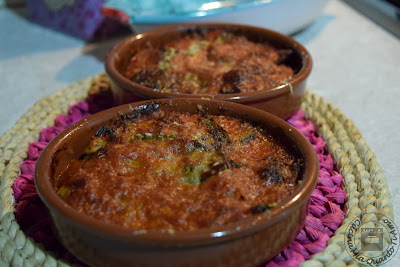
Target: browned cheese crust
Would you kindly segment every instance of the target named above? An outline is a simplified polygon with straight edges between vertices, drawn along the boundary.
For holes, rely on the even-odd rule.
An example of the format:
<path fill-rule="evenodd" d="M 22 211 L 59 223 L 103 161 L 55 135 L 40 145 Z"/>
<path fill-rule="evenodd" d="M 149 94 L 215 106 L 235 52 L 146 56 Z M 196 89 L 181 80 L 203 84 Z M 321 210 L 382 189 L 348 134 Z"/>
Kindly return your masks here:
<path fill-rule="evenodd" d="M 86 214 L 107 222 L 118 224 L 133 229 L 142 229 L 187 230 L 227 224 L 273 208 L 283 199 L 293 193 L 298 181 L 301 163 L 261 128 L 232 117 L 157 111 L 138 116 L 125 117 L 118 125 L 101 127 L 80 158 L 72 161 L 66 171 L 54 179 L 53 184 L 59 195 L 72 207 Z"/>
<path fill-rule="evenodd" d="M 286 57 L 291 51 L 287 50 L 278 50 L 268 45 L 249 41 L 246 37 L 234 35 L 220 30 L 211 30 L 206 32 L 189 33 L 180 39 L 167 43 L 162 49 L 150 48 L 141 50 L 133 56 L 124 74 L 128 79 L 145 86 L 166 92 L 197 94 L 207 94 L 212 95 L 250 92 L 272 88 L 283 84 L 291 80 L 294 73 L 290 67 L 282 64 Z"/>

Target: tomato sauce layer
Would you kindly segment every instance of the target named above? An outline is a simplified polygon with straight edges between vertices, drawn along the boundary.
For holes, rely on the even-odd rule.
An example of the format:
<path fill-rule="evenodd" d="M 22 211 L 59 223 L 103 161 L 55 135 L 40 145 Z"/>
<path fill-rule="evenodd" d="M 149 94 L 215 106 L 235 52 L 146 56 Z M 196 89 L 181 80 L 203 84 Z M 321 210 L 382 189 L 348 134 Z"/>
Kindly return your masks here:
<path fill-rule="evenodd" d="M 302 164 L 262 128 L 232 117 L 178 112 L 167 112 L 156 109 L 151 112 L 126 116 L 114 125 L 101 127 L 93 137 L 90 144 L 80 158 L 72 161 L 66 170 L 53 180 L 53 184 L 60 197 L 72 207 L 86 214 L 107 222 L 138 230 L 154 229 L 167 230 L 186 230 L 225 225 L 268 210 L 278 205 L 280 201 L 292 194 L 298 182 L 298 177 Z"/>

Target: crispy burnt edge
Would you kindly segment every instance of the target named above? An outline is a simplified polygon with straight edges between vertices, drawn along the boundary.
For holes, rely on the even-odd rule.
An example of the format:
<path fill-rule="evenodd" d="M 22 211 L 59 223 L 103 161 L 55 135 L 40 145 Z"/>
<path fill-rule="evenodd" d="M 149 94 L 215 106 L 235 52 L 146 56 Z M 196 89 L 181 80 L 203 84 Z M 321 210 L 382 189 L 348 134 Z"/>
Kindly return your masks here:
<path fill-rule="evenodd" d="M 146 117 L 154 113 L 155 112 L 159 111 L 160 104 L 154 102 L 150 102 L 150 103 L 142 105 L 139 106 L 134 108 L 133 110 L 134 111 L 129 114 L 124 114 L 120 113 L 119 122 L 116 124 L 122 124 L 128 121 L 131 121 L 140 119 L 144 117 Z"/>
<path fill-rule="evenodd" d="M 246 167 L 247 165 L 242 164 L 238 164 L 238 163 L 232 160 L 227 160 L 227 161 L 214 165 L 215 164 L 210 164 L 210 170 L 206 172 L 202 173 L 200 181 L 202 183 L 206 181 L 209 178 L 217 174 L 222 171 L 230 169 Z"/>
<path fill-rule="evenodd" d="M 241 66 L 238 62 L 235 67 L 230 70 L 222 75 L 222 79 L 223 83 L 219 92 L 221 94 L 236 94 L 242 92 L 241 83 L 245 80 L 248 75 L 253 75 L 253 69 L 245 66 Z M 295 74 L 296 70 L 289 62 L 290 58 L 295 52 L 291 49 L 279 49 L 267 43 L 259 43 L 261 44 L 269 46 L 275 50 L 278 54 L 278 58 L 276 61 L 272 62 L 278 66 L 283 65 L 290 68 Z M 279 83 L 277 83 L 266 74 L 262 76 L 271 84 L 264 89 L 271 89 L 274 87 L 281 85 L 290 81 L 294 78 L 290 75 L 288 78 L 283 80 Z M 248 41 L 253 42 L 249 38 Z"/>
<path fill-rule="evenodd" d="M 260 180 L 266 180 L 274 184 L 284 184 L 284 176 L 281 172 L 282 168 L 282 163 L 276 159 L 272 159 L 268 164 L 260 169 L 258 173 Z M 264 203 L 253 206 L 250 208 L 250 212 L 255 215 L 263 212 L 268 211 L 277 206 L 282 200 L 277 201 L 279 202 L 268 203 Z M 288 166 L 292 168 L 296 171 L 296 179 L 299 184 L 299 179 L 303 166 L 303 160 L 295 157 L 295 162 Z"/>
<path fill-rule="evenodd" d="M 146 117 L 152 114 L 158 110 L 159 104 L 152 102 L 151 103 L 134 108 L 132 113 L 128 114 L 118 113 L 118 117 L 114 120 L 114 124 L 107 124 L 100 127 L 96 132 L 92 138 L 105 138 L 107 142 L 118 141 L 119 138 L 116 132 L 118 128 L 126 126 L 126 122 L 131 121 L 137 120 L 141 118 Z M 58 186 L 57 193 L 62 199 L 66 199 L 71 193 L 80 188 L 86 187 L 87 183 L 87 177 L 83 177 L 73 181 L 73 182 L 68 185 Z M 79 160 L 88 160 L 94 156 L 101 157 L 108 151 L 103 147 L 91 153 L 86 152 L 82 153 L 78 159 Z M 52 164 L 59 162 L 56 158 L 59 153 L 63 150 L 67 150 L 66 143 L 62 148 L 58 149 L 52 158 Z M 53 177 L 55 170 L 53 165 L 51 165 L 51 177 Z M 53 181 L 53 186 L 56 188 L 55 184 L 54 186 L 55 181 Z"/>
<path fill-rule="evenodd" d="M 278 205 L 279 202 L 275 202 L 273 203 L 263 203 L 255 205 L 250 208 L 250 212 L 254 215 L 265 212 L 265 211 L 269 211 Z M 302 182 L 298 179 L 301 177 L 301 172 L 304 171 L 304 163 L 302 159 L 294 155 L 294 160 L 293 167 L 297 173 L 296 179 L 299 184 Z M 255 121 L 249 120 L 245 120 L 247 123 L 258 130 L 259 134 L 264 135 L 268 133 L 261 123 Z M 265 170 L 269 167 L 266 166 L 261 168 L 258 173 L 260 180 L 270 179 L 265 175 Z M 239 141 L 249 142 L 255 138 L 257 134 L 253 135 L 253 134 Z M 278 174 L 280 179 L 274 179 L 271 181 L 275 184 L 282 184 L 283 182 L 281 178 L 282 174 Z M 281 140 L 277 139 L 278 143 L 282 145 Z M 220 110 L 225 113 L 226 110 Z M 286 151 L 289 149 L 284 147 Z M 272 163 L 276 162 L 273 159 Z"/>
<path fill-rule="evenodd" d="M 203 108 L 198 106 L 199 114 L 200 112 L 199 122 L 205 125 L 208 131 L 212 137 L 215 143 L 214 146 L 215 150 L 223 157 L 224 161 L 220 163 L 215 165 L 214 161 L 209 167 L 209 171 L 202 173 L 200 181 L 202 183 L 209 179 L 211 177 L 217 174 L 222 171 L 229 169 L 238 168 L 244 167 L 246 165 L 239 164 L 231 159 L 227 158 L 225 151 L 225 147 L 232 144 L 232 141 L 225 129 L 215 121 L 212 117 L 208 116 Z M 221 113 L 225 113 L 226 109 L 219 107 L 219 111 L 221 111 Z M 206 111 L 208 108 L 206 105 Z"/>
<path fill-rule="evenodd" d="M 192 27 L 183 32 L 182 37 L 189 36 L 193 38 L 194 37 L 196 37 L 196 35 L 204 38 L 208 31 L 217 29 L 215 28 L 208 28 Z"/>
<path fill-rule="evenodd" d="M 103 138 L 108 142 L 117 141 L 119 138 L 117 134 L 117 129 L 122 127 L 123 129 L 126 125 L 126 122 L 130 121 L 134 121 L 143 118 L 147 117 L 157 111 L 159 111 L 159 104 L 152 102 L 151 103 L 139 106 L 135 108 L 128 114 L 119 113 L 117 119 L 115 120 L 113 125 L 104 125 L 99 128 L 92 138 L 98 137 Z M 104 155 L 107 151 L 105 147 L 99 149 L 94 152 L 85 152 L 80 155 L 79 160 L 87 160 L 94 156 L 100 157 Z"/>
<path fill-rule="evenodd" d="M 215 149 L 221 153 L 225 161 L 216 165 L 210 163 L 210 170 L 202 174 L 200 181 L 202 183 L 222 171 L 229 169 L 247 167 L 247 165 L 238 163 L 226 157 L 224 150 L 225 146 L 232 144 L 232 142 L 227 132 L 214 120 L 207 115 L 203 108 L 198 108 L 202 116 L 198 119 L 205 124 L 209 132 L 213 138 L 216 144 Z M 283 175 L 280 168 L 282 164 L 273 159 L 268 165 L 260 169 L 258 174 L 260 180 L 268 180 L 275 184 L 283 184 Z M 250 208 L 250 213 L 254 215 L 269 211 L 278 205 L 277 201 L 272 203 L 264 203 L 255 205 Z M 248 121 L 250 125 L 258 130 L 260 134 L 265 134 L 265 130 L 258 122 Z M 297 177 L 301 169 L 302 163 L 301 159 L 297 159 L 292 166 L 297 172 Z M 257 132 L 253 132 L 248 136 L 239 142 L 250 142 L 256 138 Z"/>

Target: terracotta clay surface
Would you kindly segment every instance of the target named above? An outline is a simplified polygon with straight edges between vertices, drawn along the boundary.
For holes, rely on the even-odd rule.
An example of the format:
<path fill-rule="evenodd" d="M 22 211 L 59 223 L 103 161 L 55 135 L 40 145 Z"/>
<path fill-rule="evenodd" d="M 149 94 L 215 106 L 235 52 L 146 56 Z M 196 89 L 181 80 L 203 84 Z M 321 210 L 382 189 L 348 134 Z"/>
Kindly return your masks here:
<path fill-rule="evenodd" d="M 53 178 L 54 187 L 66 203 L 85 214 L 106 222 L 113 223 L 136 230 L 158 230 L 171 232 L 220 226 L 268 211 L 294 192 L 299 183 L 298 174 L 302 169 L 302 162 L 267 133 L 263 129 L 229 116 L 215 116 L 207 114 L 191 114 L 180 112 L 165 112 L 158 109 L 156 105 L 150 105 L 137 117 L 125 116 L 111 124 L 101 127 L 92 138 L 91 142 L 79 159 L 72 160 L 67 169 L 58 176 Z"/>
<path fill-rule="evenodd" d="M 116 105 L 128 103 L 139 100 L 165 98 L 205 98 L 228 101 L 249 105 L 271 113 L 283 119 L 287 118 L 299 109 L 306 84 L 306 80 L 311 71 L 312 65 L 311 57 L 307 50 L 299 43 L 289 37 L 279 33 L 265 29 L 250 26 L 227 24 L 179 24 L 160 28 L 130 37 L 122 41 L 118 44 L 108 53 L 105 65 L 106 71 L 112 81 L 112 88 Z M 215 29 L 222 30 L 237 35 L 245 36 L 250 41 L 257 43 L 266 43 L 277 49 L 293 51 L 285 60 L 284 64 L 290 67 L 294 70 L 294 77 L 287 83 L 268 89 L 244 93 L 222 94 L 212 95 L 163 92 L 134 82 L 124 76 L 127 67 L 133 55 L 140 51 L 150 47 L 161 48 L 164 44 L 180 38 L 191 31 L 207 30 L 208 29 Z"/>
<path fill-rule="evenodd" d="M 314 150 L 306 138 L 292 126 L 272 115 L 250 107 L 227 102 L 192 99 L 165 99 L 154 101 L 161 110 L 169 111 L 174 110 L 192 113 L 197 113 L 199 104 L 208 114 L 231 116 L 261 125 L 304 162 L 300 178 L 303 182 L 297 188 L 294 193 L 268 212 L 261 213 L 227 225 L 189 231 L 177 231 L 173 233 L 155 230 L 143 231 L 134 231 L 98 220 L 83 214 L 67 205 L 57 194 L 50 180 L 64 170 L 72 159 L 79 157 L 90 141 L 91 137 L 100 127 L 113 121 L 122 114 L 130 114 L 146 107 L 149 102 L 141 102 L 121 106 L 98 113 L 73 125 L 53 139 L 41 154 L 36 168 L 35 181 L 40 196 L 49 209 L 60 238 L 64 245 L 82 261 L 92 265 L 166 266 L 172 264 L 176 266 L 254 266 L 271 258 L 293 240 L 301 228 L 307 212 L 307 202 L 316 183 L 318 172 L 318 161 Z"/>

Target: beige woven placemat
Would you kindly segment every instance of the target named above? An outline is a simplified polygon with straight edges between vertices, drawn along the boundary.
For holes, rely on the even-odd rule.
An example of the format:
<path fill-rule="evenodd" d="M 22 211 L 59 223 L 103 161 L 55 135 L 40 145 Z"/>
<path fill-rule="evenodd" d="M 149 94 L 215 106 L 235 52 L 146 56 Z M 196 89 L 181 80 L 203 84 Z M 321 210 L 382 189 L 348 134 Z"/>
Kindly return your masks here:
<path fill-rule="evenodd" d="M 358 265 L 347 252 L 344 246 L 344 233 L 350 222 L 357 216 L 361 216 L 363 223 L 371 222 L 377 219 L 373 213 L 384 215 L 393 220 L 393 211 L 391 198 L 385 177 L 381 167 L 377 162 L 375 156 L 351 120 L 345 117 L 342 112 L 324 99 L 307 90 L 302 106 L 307 118 L 312 120 L 318 127 L 320 136 L 324 138 L 328 149 L 344 178 L 343 182 L 346 193 L 346 215 L 342 225 L 331 239 L 323 252 L 314 255 L 311 260 L 305 262 L 300 266 L 335 266 Z M 97 75 L 77 82 L 39 101 L 20 118 L 15 125 L 0 138 L 0 262 L 0 266 L 69 266 L 44 249 L 41 245 L 36 243 L 21 230 L 14 216 L 14 202 L 12 186 L 19 173 L 19 166 L 26 157 L 28 144 L 37 140 L 41 129 L 53 125 L 56 116 L 67 112 L 69 106 L 85 99 L 92 83 L 102 76 Z"/>

